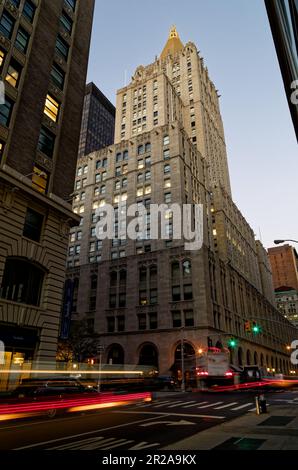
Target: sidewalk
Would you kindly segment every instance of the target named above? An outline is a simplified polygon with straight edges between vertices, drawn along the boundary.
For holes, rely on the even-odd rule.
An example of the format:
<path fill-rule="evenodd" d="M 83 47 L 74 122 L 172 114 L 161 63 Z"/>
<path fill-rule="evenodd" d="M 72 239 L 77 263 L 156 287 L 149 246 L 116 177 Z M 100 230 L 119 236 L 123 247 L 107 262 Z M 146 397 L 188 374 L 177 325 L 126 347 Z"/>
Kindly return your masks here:
<path fill-rule="evenodd" d="M 298 450 L 298 405 L 275 405 L 270 407 L 267 414 L 256 415 L 255 413 L 250 412 L 243 416 L 216 426 L 201 432 L 163 448 L 163 450 L 208 450 L 216 448 L 219 450 Z"/>

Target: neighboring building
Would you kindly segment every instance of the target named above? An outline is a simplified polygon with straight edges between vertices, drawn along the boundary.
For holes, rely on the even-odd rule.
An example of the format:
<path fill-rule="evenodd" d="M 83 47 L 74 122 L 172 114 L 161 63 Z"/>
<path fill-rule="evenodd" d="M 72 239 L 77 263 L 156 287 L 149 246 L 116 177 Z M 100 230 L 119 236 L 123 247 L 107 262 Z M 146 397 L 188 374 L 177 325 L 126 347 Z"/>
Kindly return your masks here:
<path fill-rule="evenodd" d="M 63 290 L 69 228 L 79 223 L 79 217 L 73 213 L 71 205 L 77 155 L 94 5 L 94 0 L 15 0 L 0 3 L 0 50 L 1 76 L 5 86 L 5 104 L 0 104 L 0 129 L 1 151 L 0 174 L 0 339 L 5 345 L 5 369 L 9 369 L 11 365 L 33 361 L 55 360 Z"/>
<path fill-rule="evenodd" d="M 298 256 L 297 252 L 295 248 L 287 244 L 279 246 L 273 247 L 268 249 L 268 253 L 272 270 L 274 289 L 285 286 L 298 290 Z"/>
<path fill-rule="evenodd" d="M 265 3 L 270 24 L 284 84 L 286 94 L 293 122 L 297 140 L 298 140 L 298 106 L 297 99 L 298 63 L 298 0 L 265 0 Z"/>
<path fill-rule="evenodd" d="M 270 286 L 270 271 L 260 242 L 256 244 L 252 230 L 231 199 L 223 130 L 216 91 L 193 43 L 182 44 L 174 27 L 166 46 L 160 58 L 147 67 L 138 67 L 129 85 L 118 92 L 117 100 L 115 141 L 113 145 L 79 159 L 74 197 L 74 211 L 83 216 L 80 227 L 71 229 L 69 249 L 67 282 L 72 284 L 73 294 L 72 310 L 74 319 L 87 318 L 88 327 L 101 335 L 101 342 L 105 347 L 103 358 L 105 362 L 156 365 L 162 374 L 178 369 L 181 356 L 181 341 L 183 337 L 185 355 L 193 358 L 200 347 L 215 346 L 226 346 L 229 336 L 235 336 L 240 340 L 237 348 L 230 353 L 233 364 L 258 364 L 286 372 L 290 369 L 289 355 L 285 347 L 296 336 L 296 329 L 276 310 Z M 152 239 L 149 212 L 151 204 L 203 204 L 203 247 L 199 250 L 185 251 L 185 240 L 173 238 L 174 211 L 162 214 L 168 239 Z M 147 209 L 147 236 L 134 241 L 117 237 L 121 231 L 120 202 L 144 204 Z M 115 239 L 100 241 L 96 236 L 97 210 L 107 203 L 112 204 L 118 214 L 114 224 Z M 256 319 L 264 329 L 259 337 L 247 332 L 244 327 L 246 319 Z"/>
<path fill-rule="evenodd" d="M 277 289 L 276 288 L 275 293 L 277 307 L 282 314 L 292 323 L 298 328 L 298 291 L 294 289 L 287 287 L 281 287 Z"/>
<path fill-rule="evenodd" d="M 112 104 L 96 86 L 94 83 L 89 83 L 86 88 L 83 110 L 79 150 L 79 158 L 102 148 L 112 144 L 114 140 L 115 122 L 115 108 Z"/>

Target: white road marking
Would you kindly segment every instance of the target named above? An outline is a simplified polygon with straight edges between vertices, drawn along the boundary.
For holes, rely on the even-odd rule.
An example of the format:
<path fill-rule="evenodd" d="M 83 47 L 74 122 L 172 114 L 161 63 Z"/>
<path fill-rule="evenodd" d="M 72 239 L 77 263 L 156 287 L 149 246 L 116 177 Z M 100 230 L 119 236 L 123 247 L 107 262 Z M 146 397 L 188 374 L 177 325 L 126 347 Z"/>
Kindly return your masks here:
<path fill-rule="evenodd" d="M 172 403 L 172 400 L 168 400 L 164 401 L 158 401 L 158 403 L 154 402 L 155 401 L 148 403 L 146 403 L 141 405 L 137 405 L 138 408 L 148 407 L 151 406 L 151 407 L 153 406 L 157 406 L 169 403 Z"/>
<path fill-rule="evenodd" d="M 180 401 L 178 402 L 179 401 L 175 402 L 176 403 L 169 405 L 171 406 L 167 405 L 165 406 L 168 408 L 173 408 L 180 405 L 186 403 L 190 403 L 188 402 Z"/>
<path fill-rule="evenodd" d="M 150 421 L 154 419 L 158 419 L 158 417 L 154 418 L 150 417 L 152 418 L 142 419 L 141 419 L 128 423 L 127 422 L 122 424 L 109 427 L 101 429 L 97 429 L 95 430 L 77 434 L 63 437 L 46 441 L 42 441 L 38 443 L 32 444 L 14 449 L 15 450 L 20 450 L 38 447 L 41 446 L 53 443 L 76 438 L 93 434 L 100 432 L 98 431 L 102 432 L 114 429 L 123 428 L 131 425 L 138 424 L 144 422 Z M 134 414 L 136 413 L 138 412 L 134 412 Z M 141 412 L 137 413 L 140 414 Z"/>
<path fill-rule="evenodd" d="M 172 403 L 173 403 L 172 401 L 168 402 L 172 404 L 170 406 L 167 404 L 160 404 L 152 406 L 152 408 L 157 408 L 165 406 L 168 407 L 174 407 L 178 404 L 184 403 L 183 401 L 179 401 L 175 402 L 174 406 Z"/>
<path fill-rule="evenodd" d="M 248 403 L 244 404 L 234 408 L 231 409 L 234 411 L 239 410 L 252 405 L 252 403 Z"/>
<path fill-rule="evenodd" d="M 171 413 L 163 412 L 155 412 L 151 411 L 147 412 L 146 410 L 146 414 L 148 414 L 171 417 L 172 416 L 194 417 L 199 418 L 209 418 L 220 419 L 224 419 L 227 417 L 223 416 L 206 415 L 196 414 L 176 413 L 170 412 Z M 140 414 L 143 412 L 139 411 L 122 411 L 118 410 L 120 411 L 111 411 L 111 413 L 121 413 L 128 414 L 126 413 L 136 414 Z"/>
<path fill-rule="evenodd" d="M 224 403 L 221 401 L 220 402 L 212 403 L 206 405 L 200 406 L 199 405 L 198 409 L 202 409 L 210 407 Z"/>
<path fill-rule="evenodd" d="M 234 405 L 236 405 L 239 403 L 237 402 L 233 402 L 228 404 L 227 404 L 217 407 L 213 408 L 217 410 L 219 409 L 222 409 L 230 407 Z"/>
<path fill-rule="evenodd" d="M 192 402 L 188 402 L 186 403 L 191 403 L 193 404 L 188 404 L 181 407 L 183 408 L 189 408 L 195 406 L 199 405 L 198 404 L 198 402 L 194 401 Z M 206 403 L 208 402 L 203 402 L 200 404 Z"/>

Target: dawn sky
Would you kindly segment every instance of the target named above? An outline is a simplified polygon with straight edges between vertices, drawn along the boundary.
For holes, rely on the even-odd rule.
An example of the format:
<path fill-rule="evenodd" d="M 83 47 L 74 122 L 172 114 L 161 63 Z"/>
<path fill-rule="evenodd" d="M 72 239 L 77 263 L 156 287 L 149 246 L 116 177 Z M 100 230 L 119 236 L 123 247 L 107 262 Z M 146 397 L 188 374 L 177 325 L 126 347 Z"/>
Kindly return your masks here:
<path fill-rule="evenodd" d="M 96 7 L 89 65 L 88 81 L 93 81 L 115 105 L 116 90 L 124 86 L 126 77 L 128 83 L 137 66 L 150 64 L 163 48 L 171 25 L 175 24 L 183 43 L 190 41 L 195 43 L 203 56 L 211 77 L 221 95 L 220 102 L 225 131 L 233 198 L 241 211 L 254 230 L 257 238 L 261 237 L 265 247 L 272 246 L 275 238 L 298 238 L 297 196 L 298 164 L 297 145 L 263 0 L 189 0 L 184 2 L 176 0 L 125 0 L 96 1 Z"/>

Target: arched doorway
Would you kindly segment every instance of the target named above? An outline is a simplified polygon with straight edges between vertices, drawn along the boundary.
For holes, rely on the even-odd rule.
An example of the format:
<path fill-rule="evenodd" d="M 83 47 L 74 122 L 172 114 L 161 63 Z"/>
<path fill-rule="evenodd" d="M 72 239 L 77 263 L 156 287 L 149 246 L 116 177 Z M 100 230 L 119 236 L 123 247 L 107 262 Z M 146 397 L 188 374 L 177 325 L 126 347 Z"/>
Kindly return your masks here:
<path fill-rule="evenodd" d="M 254 365 L 258 365 L 258 355 L 256 351 L 254 353 Z"/>
<path fill-rule="evenodd" d="M 246 359 L 246 361 L 247 365 L 251 365 L 251 355 L 250 350 L 247 350 Z"/>
<path fill-rule="evenodd" d="M 108 350 L 107 359 L 108 364 L 124 364 L 124 350 L 121 345 L 117 344 L 114 344 L 110 346 Z"/>
<path fill-rule="evenodd" d="M 238 365 L 241 366 L 243 365 L 243 352 L 241 347 L 239 347 L 238 352 Z"/>
<path fill-rule="evenodd" d="M 143 365 L 156 367 L 158 370 L 158 353 L 157 349 L 155 345 L 150 343 L 148 343 L 141 346 L 139 354 L 139 365 Z"/>

